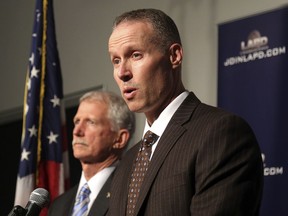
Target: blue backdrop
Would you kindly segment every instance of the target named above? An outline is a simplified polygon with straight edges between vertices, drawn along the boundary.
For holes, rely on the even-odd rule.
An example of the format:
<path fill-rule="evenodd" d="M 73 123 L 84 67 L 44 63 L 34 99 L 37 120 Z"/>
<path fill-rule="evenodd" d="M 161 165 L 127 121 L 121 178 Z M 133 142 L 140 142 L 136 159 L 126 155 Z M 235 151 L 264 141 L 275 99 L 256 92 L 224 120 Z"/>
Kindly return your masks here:
<path fill-rule="evenodd" d="M 288 38 L 288 7 L 282 7 L 274 10 L 225 23 L 220 24 L 218 27 L 218 93 L 218 106 L 238 114 L 246 119 L 253 128 L 259 142 L 261 148 L 264 165 L 264 190 L 261 209 L 261 216 L 282 215 L 288 215 L 288 174 L 287 172 L 288 160 L 288 56 L 287 52 Z"/>

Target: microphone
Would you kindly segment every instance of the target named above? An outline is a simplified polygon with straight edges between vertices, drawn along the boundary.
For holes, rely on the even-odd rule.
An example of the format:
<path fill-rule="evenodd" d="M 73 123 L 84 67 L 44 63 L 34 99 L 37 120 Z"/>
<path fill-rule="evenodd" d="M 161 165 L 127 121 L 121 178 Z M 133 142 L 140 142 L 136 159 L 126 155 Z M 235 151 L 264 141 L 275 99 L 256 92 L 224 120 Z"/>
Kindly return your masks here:
<path fill-rule="evenodd" d="M 46 189 L 42 188 L 36 188 L 30 195 L 30 199 L 25 208 L 25 210 L 27 210 L 26 216 L 38 216 L 43 208 L 49 203 L 50 199 L 49 193 Z"/>
<path fill-rule="evenodd" d="M 26 206 L 25 209 L 22 206 L 18 205 L 14 206 L 12 210 L 8 215 L 9 216 L 38 216 L 40 213 L 42 208 L 43 208 L 48 204 L 50 200 L 49 193 L 46 189 L 41 188 L 37 188 L 30 194 L 30 198 L 29 201 Z"/>

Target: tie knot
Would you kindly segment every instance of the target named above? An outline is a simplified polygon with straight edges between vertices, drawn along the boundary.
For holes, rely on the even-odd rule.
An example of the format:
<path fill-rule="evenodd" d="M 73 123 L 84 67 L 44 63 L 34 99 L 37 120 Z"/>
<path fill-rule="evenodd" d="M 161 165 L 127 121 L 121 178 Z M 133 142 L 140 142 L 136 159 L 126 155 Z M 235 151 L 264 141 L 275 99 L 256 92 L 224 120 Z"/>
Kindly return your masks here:
<path fill-rule="evenodd" d="M 155 134 L 149 130 L 145 133 L 143 140 L 143 143 L 147 146 L 149 147 L 153 145 L 157 140 L 159 136 Z"/>
<path fill-rule="evenodd" d="M 83 195 L 88 197 L 91 192 L 89 187 L 87 183 L 85 183 L 82 187 L 80 191 L 80 194 L 82 194 L 83 197 Z"/>

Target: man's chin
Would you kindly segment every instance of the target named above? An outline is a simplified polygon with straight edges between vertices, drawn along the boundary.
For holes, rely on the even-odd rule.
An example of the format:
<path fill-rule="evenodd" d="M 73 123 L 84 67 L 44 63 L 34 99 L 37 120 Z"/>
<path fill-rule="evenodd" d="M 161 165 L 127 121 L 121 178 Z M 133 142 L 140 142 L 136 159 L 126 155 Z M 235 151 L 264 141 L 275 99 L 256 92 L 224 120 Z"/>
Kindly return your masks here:
<path fill-rule="evenodd" d="M 138 113 L 141 112 L 141 106 L 138 106 L 140 105 L 133 101 L 126 101 L 128 107 L 130 111 Z"/>

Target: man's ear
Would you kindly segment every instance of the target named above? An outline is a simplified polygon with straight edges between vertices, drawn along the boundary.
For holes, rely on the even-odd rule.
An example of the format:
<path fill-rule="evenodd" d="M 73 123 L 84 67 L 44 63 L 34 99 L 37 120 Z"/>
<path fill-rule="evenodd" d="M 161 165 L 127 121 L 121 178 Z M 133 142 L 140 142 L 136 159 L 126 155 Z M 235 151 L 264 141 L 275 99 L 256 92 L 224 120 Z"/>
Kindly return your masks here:
<path fill-rule="evenodd" d="M 130 139 L 130 134 L 128 130 L 126 129 L 120 129 L 118 132 L 117 137 L 114 141 L 113 148 L 116 149 L 124 149 L 128 143 L 129 137 Z"/>
<path fill-rule="evenodd" d="M 173 68 L 176 68 L 180 66 L 182 62 L 183 54 L 183 49 L 181 45 L 177 43 L 175 43 L 171 45 L 169 50 L 170 56 L 170 61 L 171 63 Z"/>

